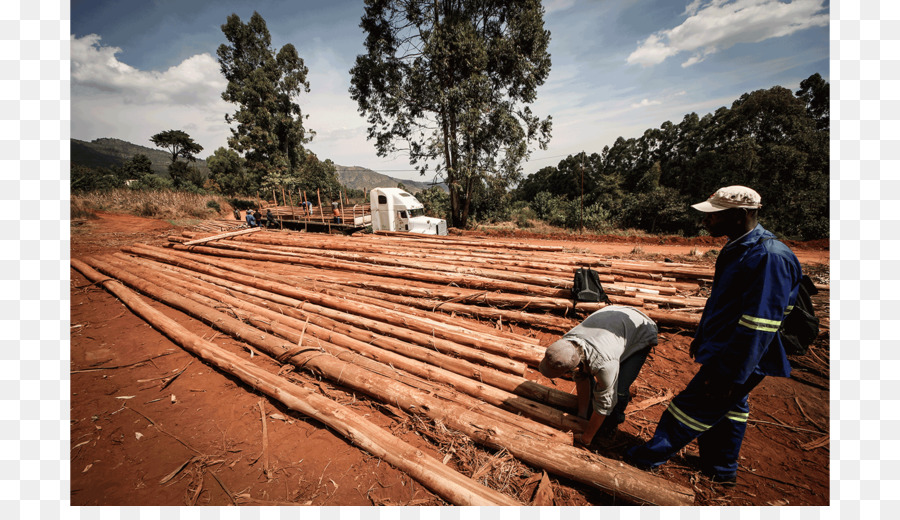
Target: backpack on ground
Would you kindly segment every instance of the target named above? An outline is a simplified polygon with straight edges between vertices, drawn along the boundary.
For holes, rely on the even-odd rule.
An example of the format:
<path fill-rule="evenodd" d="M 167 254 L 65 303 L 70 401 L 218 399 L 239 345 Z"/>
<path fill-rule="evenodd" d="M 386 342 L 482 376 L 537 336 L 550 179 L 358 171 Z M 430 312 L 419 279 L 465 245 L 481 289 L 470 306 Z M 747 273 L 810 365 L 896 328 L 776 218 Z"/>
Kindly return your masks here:
<path fill-rule="evenodd" d="M 819 320 L 815 315 L 811 296 L 817 294 L 818 290 L 808 275 L 803 275 L 800 284 L 796 301 L 791 311 L 784 319 L 779 330 L 785 350 L 788 355 L 804 355 L 819 333 Z"/>
<path fill-rule="evenodd" d="M 586 268 L 578 268 L 575 272 L 572 291 L 572 297 L 574 302 L 600 302 L 609 303 L 609 298 L 604 291 L 600 283 L 598 273 L 592 269 Z"/>

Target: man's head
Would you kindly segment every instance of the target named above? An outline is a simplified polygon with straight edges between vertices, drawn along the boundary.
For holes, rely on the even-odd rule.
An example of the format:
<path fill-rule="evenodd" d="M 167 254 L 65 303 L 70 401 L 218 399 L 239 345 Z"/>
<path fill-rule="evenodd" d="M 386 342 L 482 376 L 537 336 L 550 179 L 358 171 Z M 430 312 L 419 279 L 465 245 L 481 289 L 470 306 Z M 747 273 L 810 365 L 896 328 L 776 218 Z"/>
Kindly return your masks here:
<path fill-rule="evenodd" d="M 557 378 L 575 369 L 582 360 L 581 355 L 573 343 L 565 339 L 560 339 L 552 344 L 546 349 L 544 357 L 539 366 L 539 371 L 545 376 L 551 378 Z"/>
<path fill-rule="evenodd" d="M 742 186 L 728 186 L 718 190 L 705 201 L 691 206 L 704 213 L 703 224 L 707 229 L 711 236 L 718 237 L 727 235 L 731 240 L 738 237 L 756 227 L 758 210 L 761 206 L 761 198 L 759 194 L 750 188 Z"/>

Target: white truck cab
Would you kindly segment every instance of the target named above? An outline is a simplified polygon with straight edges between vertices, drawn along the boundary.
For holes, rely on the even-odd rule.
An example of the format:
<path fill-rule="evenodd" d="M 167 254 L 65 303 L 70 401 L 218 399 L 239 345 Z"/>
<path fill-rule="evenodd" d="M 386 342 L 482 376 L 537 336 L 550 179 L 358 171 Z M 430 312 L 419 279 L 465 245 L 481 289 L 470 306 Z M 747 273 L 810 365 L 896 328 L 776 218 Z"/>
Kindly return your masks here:
<path fill-rule="evenodd" d="M 447 225 L 444 219 L 428 217 L 424 213 L 424 206 L 413 195 L 399 188 L 373 188 L 370 193 L 371 214 L 373 231 L 404 231 L 416 233 L 438 235 L 447 235 Z"/>

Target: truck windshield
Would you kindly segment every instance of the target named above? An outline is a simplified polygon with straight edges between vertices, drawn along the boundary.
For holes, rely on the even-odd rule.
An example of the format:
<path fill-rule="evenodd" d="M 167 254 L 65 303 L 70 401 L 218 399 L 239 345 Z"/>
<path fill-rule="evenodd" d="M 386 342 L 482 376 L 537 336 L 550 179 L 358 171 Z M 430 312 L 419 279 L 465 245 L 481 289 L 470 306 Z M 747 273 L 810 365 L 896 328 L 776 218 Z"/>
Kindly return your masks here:
<path fill-rule="evenodd" d="M 410 216 L 413 217 L 425 216 L 424 208 L 420 208 L 416 209 L 410 210 Z"/>

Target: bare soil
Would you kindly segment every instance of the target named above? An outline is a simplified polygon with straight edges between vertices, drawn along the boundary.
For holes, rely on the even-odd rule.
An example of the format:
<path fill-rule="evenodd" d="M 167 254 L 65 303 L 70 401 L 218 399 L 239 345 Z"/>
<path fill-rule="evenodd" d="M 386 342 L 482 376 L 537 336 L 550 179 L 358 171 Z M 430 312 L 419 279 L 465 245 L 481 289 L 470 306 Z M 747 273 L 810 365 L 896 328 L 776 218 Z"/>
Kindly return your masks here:
<path fill-rule="evenodd" d="M 278 406 L 239 382 L 196 360 L 73 269 L 71 277 L 71 504 L 75 506 L 110 505 L 446 505 L 438 496 L 390 465 L 354 447 L 321 424 Z M 795 368 L 792 378 L 767 378 L 751 395 L 751 420 L 742 450 L 738 484 L 729 488 L 711 482 L 698 473 L 694 443 L 656 472 L 659 476 L 696 490 L 696 505 L 827 505 L 829 493 L 829 294 L 825 289 L 815 299 L 823 330 L 809 354 L 793 360 Z M 466 437 L 436 427 L 334 386 L 304 378 L 303 383 L 360 412 L 423 451 L 494 488 L 530 504 L 540 474 L 505 455 L 476 449 Z M 598 440 L 591 449 L 616 460 L 626 448 L 650 437 L 666 403 L 649 404 L 683 389 L 697 368 L 687 354 L 691 331 L 663 328 L 658 345 L 632 389 L 634 396 L 627 421 L 613 437 Z M 505 233 L 500 239 L 567 244 L 609 257 L 647 259 L 659 257 L 710 265 L 722 243 L 711 238 L 538 236 Z M 166 221 L 99 212 L 96 219 L 72 222 L 72 258 L 112 252 L 134 243 L 163 244 L 169 235 L 182 231 Z M 584 485 L 551 476 L 555 505 L 604 505 L 617 503 L 610 497 Z M 828 243 L 789 243 L 817 283 L 828 284 Z M 221 346 L 248 355 L 242 344 L 179 312 L 154 303 L 169 316 Z M 516 328 L 517 332 L 532 334 L 548 345 L 558 334 Z M 281 366 L 261 355 L 250 360 L 273 373 Z M 263 413 L 268 437 L 268 462 L 263 454 Z M 553 386 L 537 372 L 529 369 L 527 377 Z M 555 381 L 558 387 L 573 392 L 571 382 Z M 283 376 L 300 380 L 299 374 L 287 373 Z"/>

